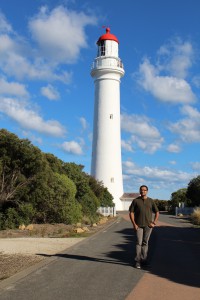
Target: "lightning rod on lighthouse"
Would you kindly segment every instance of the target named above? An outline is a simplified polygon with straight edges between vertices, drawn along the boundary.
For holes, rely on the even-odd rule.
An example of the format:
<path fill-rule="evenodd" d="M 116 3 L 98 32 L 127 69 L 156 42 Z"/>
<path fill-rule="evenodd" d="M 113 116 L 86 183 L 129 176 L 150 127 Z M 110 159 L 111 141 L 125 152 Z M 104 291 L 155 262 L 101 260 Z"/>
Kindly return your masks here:
<path fill-rule="evenodd" d="M 118 52 L 119 42 L 116 36 L 110 33 L 110 29 L 106 27 L 106 33 L 101 36 L 100 37 L 97 42 L 98 51 L 97 52 L 97 56 L 94 60 L 91 71 L 91 75 L 94 79 L 95 93 L 94 115 L 93 130 L 92 160 L 91 169 L 91 175 L 96 179 L 103 182 L 104 185 L 112 195 L 116 210 L 122 210 L 122 202 L 120 198 L 123 194 L 122 166 L 121 155 L 121 140 L 120 117 L 120 79 L 125 74 L 122 62 L 119 57 Z"/>

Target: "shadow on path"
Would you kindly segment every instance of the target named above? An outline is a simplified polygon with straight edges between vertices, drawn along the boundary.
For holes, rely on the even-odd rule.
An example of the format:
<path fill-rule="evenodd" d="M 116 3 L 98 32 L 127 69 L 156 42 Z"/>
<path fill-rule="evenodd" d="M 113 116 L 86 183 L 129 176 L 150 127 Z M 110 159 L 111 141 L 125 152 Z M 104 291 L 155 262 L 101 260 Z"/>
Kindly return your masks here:
<path fill-rule="evenodd" d="M 177 283 L 195 287 L 200 287 L 200 228 L 184 227 L 160 226 L 155 228 L 152 233 L 149 245 L 149 255 L 152 267 L 147 271 L 150 273 Z M 136 238 L 132 227 L 128 228 L 132 224 L 122 219 L 120 223 L 126 224 L 119 229 L 113 232 L 113 235 L 119 235 L 121 238 L 119 243 L 110 245 L 111 251 L 108 251 L 104 248 L 99 248 L 99 251 L 88 251 L 88 255 L 81 254 L 81 250 L 78 252 L 55 254 L 55 256 L 72 260 L 85 261 L 119 265 L 128 266 L 133 266 L 135 251 L 135 244 Z M 38 254 L 45 256 L 51 256 L 53 255 Z M 136 268 L 134 272 L 140 272 Z"/>
<path fill-rule="evenodd" d="M 52 256 L 63 258 L 78 260 L 83 261 L 98 262 L 112 264 L 128 266 L 133 266 L 134 259 L 135 253 L 134 249 L 136 248 L 134 247 L 135 241 L 135 236 L 133 232 L 132 228 L 126 228 L 119 231 L 114 231 L 113 235 L 114 234 L 119 235 L 122 237 L 122 243 L 113 244 L 109 247 L 115 250 L 109 251 L 105 251 L 104 247 L 98 251 L 91 249 L 93 246 L 89 249 L 88 254 L 92 254 L 90 255 L 83 255 L 82 253 L 85 253 L 84 246 L 82 247 L 83 251 L 80 250 L 76 251 L 68 251 L 68 253 L 59 253 L 52 255 L 37 253 L 37 255 L 40 255 L 46 257 L 54 257 Z M 122 222 L 127 223 L 126 221 L 122 220 Z M 77 254 L 77 252 L 79 253 L 81 252 L 81 254 Z"/>
<path fill-rule="evenodd" d="M 149 272 L 160 277 L 166 278 L 172 281 L 177 283 L 196 287 L 200 287 L 200 229 L 196 228 L 188 227 L 180 227 L 162 226 L 154 229 L 150 243 L 150 254 L 152 258 L 152 268 Z"/>

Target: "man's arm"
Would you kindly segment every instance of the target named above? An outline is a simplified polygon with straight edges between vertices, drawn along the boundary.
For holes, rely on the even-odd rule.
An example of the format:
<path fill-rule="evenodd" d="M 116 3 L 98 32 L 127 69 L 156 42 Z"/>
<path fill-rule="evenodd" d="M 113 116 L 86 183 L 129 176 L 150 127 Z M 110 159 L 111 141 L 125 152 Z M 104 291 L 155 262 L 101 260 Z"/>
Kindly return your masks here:
<path fill-rule="evenodd" d="M 156 224 L 156 223 L 159 217 L 159 212 L 158 210 L 155 214 L 153 223 L 154 223 L 155 226 Z"/>
<path fill-rule="evenodd" d="M 135 230 L 139 229 L 138 228 L 138 226 L 135 222 L 134 214 L 131 210 L 129 213 L 129 216 Z"/>
<path fill-rule="evenodd" d="M 155 213 L 154 220 L 150 225 L 151 229 L 152 228 L 155 226 L 157 221 L 159 217 L 159 211 L 158 211 Z"/>

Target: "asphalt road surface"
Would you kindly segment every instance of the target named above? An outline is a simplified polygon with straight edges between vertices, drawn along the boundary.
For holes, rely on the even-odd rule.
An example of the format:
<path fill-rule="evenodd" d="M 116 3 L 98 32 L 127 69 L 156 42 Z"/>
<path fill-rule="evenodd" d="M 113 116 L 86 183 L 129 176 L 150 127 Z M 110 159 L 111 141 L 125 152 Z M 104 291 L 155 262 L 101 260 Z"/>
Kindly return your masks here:
<path fill-rule="evenodd" d="M 143 270 L 138 270 L 133 267 L 135 251 L 135 234 L 126 213 L 119 216 L 118 220 L 110 226 L 61 253 L 56 254 L 53 258 L 53 260 L 24 277 L 10 284 L 0 291 L 0 300 L 51 300 L 55 299 L 60 300 L 101 300 L 124 300 L 131 293 L 140 281 L 146 272 L 153 274 L 160 278 L 164 278 L 174 283 L 196 288 L 200 288 L 200 228 L 193 228 L 187 220 L 177 220 L 175 217 L 164 214 L 160 216 L 160 220 L 164 223 L 154 229 L 151 237 L 149 255 L 150 255 L 152 267 L 147 271 Z M 149 299 L 147 295 L 144 299 Z"/>

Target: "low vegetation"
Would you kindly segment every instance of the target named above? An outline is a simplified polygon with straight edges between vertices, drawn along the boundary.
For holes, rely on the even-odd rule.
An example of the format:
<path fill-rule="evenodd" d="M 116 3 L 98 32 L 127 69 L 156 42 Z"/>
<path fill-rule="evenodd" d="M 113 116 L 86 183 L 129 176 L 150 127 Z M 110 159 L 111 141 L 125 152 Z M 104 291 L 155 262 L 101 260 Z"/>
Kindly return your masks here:
<path fill-rule="evenodd" d="M 161 211 L 168 211 L 169 209 L 169 201 L 168 200 L 164 200 L 154 199 L 155 202 L 160 212 Z"/>
<path fill-rule="evenodd" d="M 175 207 L 179 207 L 180 205 L 184 204 L 185 207 L 196 207 L 200 206 L 200 176 L 196 176 L 198 177 L 192 179 L 188 184 L 187 188 L 183 188 L 176 191 L 171 194 L 171 199 L 169 202 L 170 208 L 170 212 L 174 212 L 175 211 Z"/>
<path fill-rule="evenodd" d="M 35 146 L 27 139 L 20 139 L 14 134 L 2 128 L 0 131 L 0 229 L 17 228 L 22 224 L 27 225 L 32 223 L 37 224 L 51 224 L 55 223 L 74 224 L 87 219 L 90 224 L 98 222 L 99 218 L 97 211 L 98 206 L 114 206 L 113 197 L 100 181 L 99 182 L 83 171 L 84 165 L 78 165 L 72 162 L 64 162 L 52 154 L 42 152 L 39 148 Z M 196 207 L 200 206 L 200 175 L 190 181 L 187 188 L 180 189 L 171 195 L 171 200 L 167 201 L 155 199 L 158 206 L 159 210 L 174 212 L 176 206 L 183 202 L 185 206 Z M 193 213 L 193 218 L 197 225 L 199 222 L 199 209 Z"/>
<path fill-rule="evenodd" d="M 195 225 L 199 225 L 200 227 L 200 207 L 198 207 L 194 209 L 194 211 L 191 215 L 191 219 L 193 224 Z"/>
<path fill-rule="evenodd" d="M 98 221 L 99 216 L 96 211 L 99 206 L 114 206 L 113 197 L 103 185 L 102 182 L 98 182 L 92 177 L 83 171 L 84 166 L 76 164 L 72 162 L 65 162 L 59 159 L 52 154 L 48 153 L 44 153 L 27 139 L 20 139 L 14 134 L 4 129 L 0 130 L 0 229 L 15 228 L 22 224 L 27 225 L 31 223 L 56 223 L 73 224 L 81 221 L 86 217 L 91 224 Z"/>

